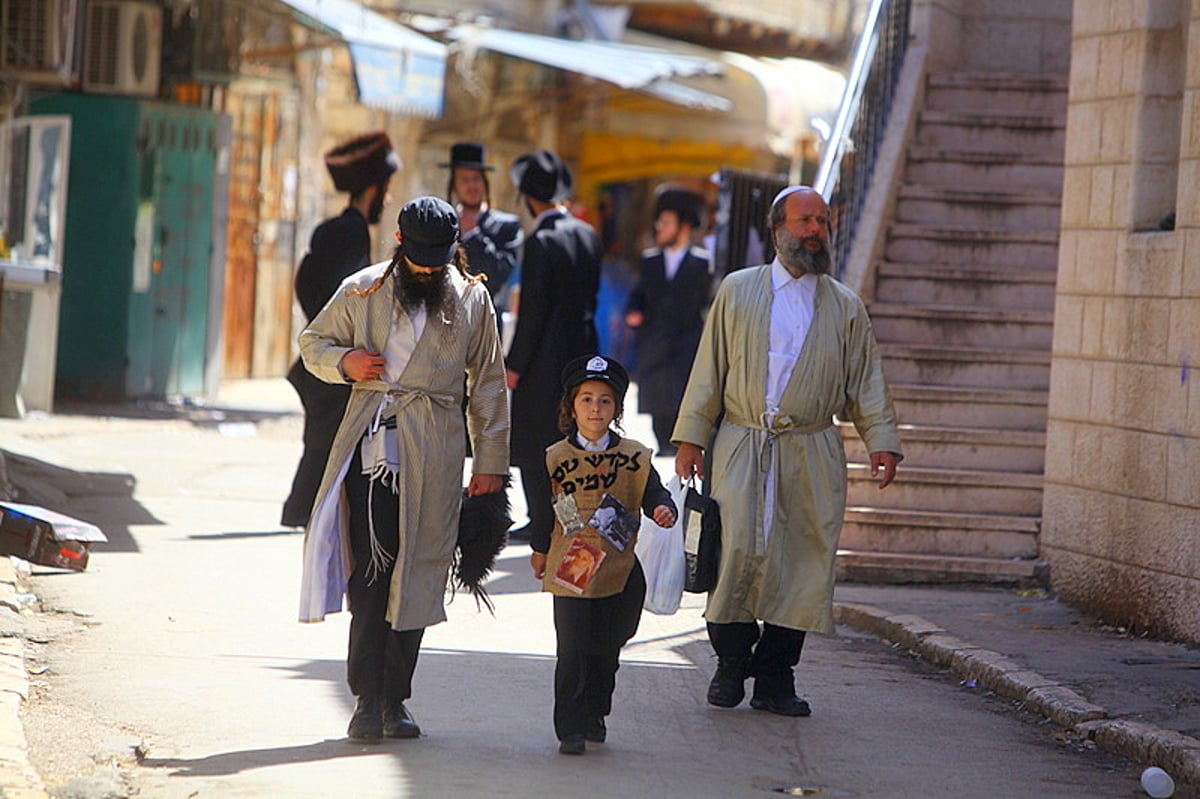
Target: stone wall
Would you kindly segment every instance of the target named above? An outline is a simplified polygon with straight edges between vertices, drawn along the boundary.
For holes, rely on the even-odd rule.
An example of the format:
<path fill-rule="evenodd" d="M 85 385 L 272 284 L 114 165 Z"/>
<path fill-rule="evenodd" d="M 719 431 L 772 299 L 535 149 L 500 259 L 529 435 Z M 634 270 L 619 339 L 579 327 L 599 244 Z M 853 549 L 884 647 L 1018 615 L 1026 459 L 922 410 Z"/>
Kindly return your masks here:
<path fill-rule="evenodd" d="M 1041 553 L 1051 566 L 1052 589 L 1064 599 L 1113 623 L 1181 640 L 1200 642 L 1200 425 L 1200 268 L 1200 4 L 1179 0 L 1133 3 L 1122 0 L 1077 0 L 1074 11 L 1063 208 L 1049 412 Z"/>
<path fill-rule="evenodd" d="M 954 69 L 975 72 L 1028 73 L 1039 74 L 1067 72 L 1072 13 L 1071 0 L 912 0 L 913 31 L 927 31 L 930 48 L 929 72 L 938 72 Z"/>

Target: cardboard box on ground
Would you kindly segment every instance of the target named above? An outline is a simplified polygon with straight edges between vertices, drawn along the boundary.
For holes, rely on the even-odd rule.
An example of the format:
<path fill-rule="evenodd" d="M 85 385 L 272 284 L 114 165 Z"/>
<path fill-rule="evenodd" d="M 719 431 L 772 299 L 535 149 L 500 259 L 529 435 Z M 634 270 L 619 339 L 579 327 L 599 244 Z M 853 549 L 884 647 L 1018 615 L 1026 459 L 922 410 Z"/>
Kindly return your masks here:
<path fill-rule="evenodd" d="M 42 507 L 10 502 L 0 502 L 0 554 L 17 556 L 36 564 L 78 571 L 86 570 L 91 543 L 108 541 L 106 536 L 94 525 Z"/>

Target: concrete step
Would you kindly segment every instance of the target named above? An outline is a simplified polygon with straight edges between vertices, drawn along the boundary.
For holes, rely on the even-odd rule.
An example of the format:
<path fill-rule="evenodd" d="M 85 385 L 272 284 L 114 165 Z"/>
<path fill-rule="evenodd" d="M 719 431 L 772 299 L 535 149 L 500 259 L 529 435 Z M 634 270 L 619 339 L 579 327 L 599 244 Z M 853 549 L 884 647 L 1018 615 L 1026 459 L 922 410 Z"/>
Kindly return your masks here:
<path fill-rule="evenodd" d="M 915 262 L 1003 267 L 1019 269 L 1043 269 L 1053 271 L 1057 269 L 1058 245 L 1058 230 L 1018 230 L 999 228 L 975 228 L 947 225 L 893 223 L 890 227 L 884 253 L 886 260 L 900 262 Z"/>
<path fill-rule="evenodd" d="M 903 424 L 916 425 L 931 425 L 1011 430 L 1046 430 L 1048 391 L 1014 389 L 972 388 L 892 383 L 890 387 L 899 421 Z"/>
<path fill-rule="evenodd" d="M 1042 474 L 1044 467 L 1045 433 L 1040 431 L 983 429 L 952 427 L 938 427 L 902 424 L 900 434 L 905 457 L 904 464 L 918 467 L 1037 474 Z M 869 463 L 869 457 L 863 444 L 850 423 L 839 423 L 849 463 Z"/>
<path fill-rule="evenodd" d="M 837 580 L 845 582 L 891 583 L 977 583 L 1000 584 L 1045 584 L 1047 576 L 1045 563 L 1035 560 L 1018 560 L 998 558 L 962 557 L 861 551 L 839 548 L 836 558 Z"/>
<path fill-rule="evenodd" d="M 870 305 L 870 313 L 878 341 L 982 347 L 1011 347 L 1019 349 L 1049 349 L 1052 341 L 1053 315 L 1052 311 L 1007 309 L 977 309 L 961 306 L 917 306 L 877 302 Z"/>
<path fill-rule="evenodd" d="M 887 489 L 879 491 L 877 479 L 870 476 L 870 464 L 854 463 L 848 465 L 848 505 L 854 507 L 884 507 L 894 509 L 927 511 L 959 511 L 966 509 L 979 513 L 1036 517 L 1042 510 L 1043 476 L 1035 474 L 956 469 L 943 469 L 912 466 L 907 459 L 900 466 L 897 478 Z"/>
<path fill-rule="evenodd" d="M 928 555 L 932 554 L 997 558 L 1032 558 L 1037 556 L 1037 536 L 1040 525 L 1039 517 L 1015 516 L 978 513 L 915 511 L 852 506 L 847 509 L 839 546 L 851 550 Z"/>
<path fill-rule="evenodd" d="M 894 220 L 903 223 L 921 223 L 989 228 L 1011 228 L 1041 230 L 1058 230 L 1060 226 L 1061 192 L 991 188 L 948 187 L 913 184 L 905 184 L 900 187 Z"/>
<path fill-rule="evenodd" d="M 1043 350 L 1024 350 L 1004 348 L 989 348 L 881 342 L 879 346 L 886 376 L 891 383 L 920 383 L 936 385 L 1019 388 L 1049 390 L 1050 352 Z"/>
<path fill-rule="evenodd" d="M 1046 153 L 1013 151 L 968 149 L 943 146 L 915 145 L 909 148 L 903 179 L 916 184 L 967 187 L 985 189 L 989 187 L 1061 192 L 1064 172 L 1062 152 L 1050 150 Z"/>
<path fill-rule="evenodd" d="M 878 265 L 876 271 L 875 296 L 878 300 L 890 303 L 907 303 L 966 306 L 978 308 L 1054 310 L 1056 274 L 1046 270 L 1003 270 L 954 265 L 915 263 L 902 263 L 886 261 Z"/>
<path fill-rule="evenodd" d="M 919 115 L 916 144 L 986 150 L 1026 150 L 1049 153 L 1062 153 L 1065 147 L 1065 118 L 1046 115 L 1013 115 L 1000 113 L 923 110 Z"/>
<path fill-rule="evenodd" d="M 929 74 L 926 84 L 925 107 L 932 110 L 994 112 L 998 111 L 1019 115 L 1042 115 L 1065 119 L 1067 107 L 1068 80 L 1063 76 L 1023 75 L 1016 74 L 955 72 Z"/>

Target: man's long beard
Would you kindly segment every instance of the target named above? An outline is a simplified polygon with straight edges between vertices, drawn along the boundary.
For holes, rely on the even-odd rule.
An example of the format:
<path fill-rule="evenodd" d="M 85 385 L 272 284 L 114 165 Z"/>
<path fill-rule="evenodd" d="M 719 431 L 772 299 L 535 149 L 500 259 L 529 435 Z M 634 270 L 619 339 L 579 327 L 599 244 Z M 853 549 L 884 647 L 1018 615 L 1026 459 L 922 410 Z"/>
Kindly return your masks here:
<path fill-rule="evenodd" d="M 367 219 L 369 224 L 373 225 L 380 222 L 386 199 L 386 184 L 384 184 L 376 194 L 368 210 Z"/>
<path fill-rule="evenodd" d="M 423 307 L 429 317 L 440 316 L 448 321 L 454 321 L 457 311 L 457 303 L 451 300 L 453 290 L 448 271 L 451 267 L 448 266 L 427 276 L 413 271 L 400 253 L 399 260 L 395 268 L 395 297 L 402 307 L 410 313 Z"/>
<path fill-rule="evenodd" d="M 795 238 L 785 229 L 781 228 L 776 232 L 775 241 L 778 258 L 785 267 L 805 273 L 820 274 L 828 274 L 831 267 L 831 257 L 826 243 L 818 237 Z M 817 250 L 809 250 L 807 244 L 814 241 L 820 245 Z"/>

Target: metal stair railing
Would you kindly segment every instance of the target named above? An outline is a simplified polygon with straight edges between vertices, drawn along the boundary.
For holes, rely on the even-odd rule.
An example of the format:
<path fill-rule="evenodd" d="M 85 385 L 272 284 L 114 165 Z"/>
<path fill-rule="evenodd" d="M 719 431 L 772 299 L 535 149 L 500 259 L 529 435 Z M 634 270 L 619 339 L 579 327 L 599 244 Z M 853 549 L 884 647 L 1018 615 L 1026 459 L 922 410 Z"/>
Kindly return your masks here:
<path fill-rule="evenodd" d="M 813 185 L 829 203 L 835 236 L 832 253 L 836 276 L 842 277 L 871 180 L 871 176 L 884 135 L 909 36 L 908 30 L 911 0 L 873 0 L 868 10 L 837 116 Z"/>

